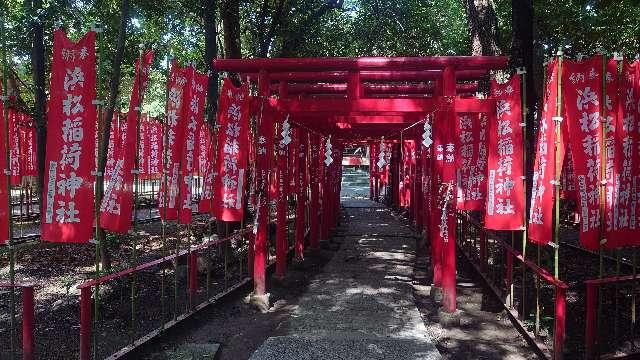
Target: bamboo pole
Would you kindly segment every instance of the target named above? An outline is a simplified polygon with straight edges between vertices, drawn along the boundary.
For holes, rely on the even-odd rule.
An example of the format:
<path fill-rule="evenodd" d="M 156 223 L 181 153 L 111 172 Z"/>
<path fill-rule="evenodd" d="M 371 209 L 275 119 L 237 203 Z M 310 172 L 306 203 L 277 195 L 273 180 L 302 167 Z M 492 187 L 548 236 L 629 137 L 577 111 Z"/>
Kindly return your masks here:
<path fill-rule="evenodd" d="M 606 241 L 605 209 L 606 193 L 606 138 L 607 134 L 606 115 L 606 100 L 607 96 L 606 87 L 606 65 L 605 55 L 598 51 L 602 57 L 601 78 L 601 85 L 600 110 L 599 108 L 600 118 L 601 135 L 600 144 L 600 193 L 600 236 L 598 258 L 599 256 L 599 278 L 604 277 L 604 245 Z M 597 320 L 599 328 L 602 311 L 602 297 L 603 291 L 599 291 L 598 294 Z M 614 324 L 617 320 L 617 295 L 614 313 Z M 588 219 L 580 219 L 583 221 L 588 221 Z"/>
<path fill-rule="evenodd" d="M 556 111 L 554 119 L 555 125 L 555 145 L 554 149 L 555 167 L 555 177 L 554 208 L 555 212 L 554 221 L 554 277 L 559 280 L 559 248 L 560 244 L 559 235 L 560 200 L 560 180 L 561 168 L 563 159 L 559 155 L 559 148 L 561 141 L 561 133 L 560 129 L 562 120 L 562 68 L 563 54 L 562 49 L 559 49 L 557 53 L 558 64 L 557 77 Z"/>
<path fill-rule="evenodd" d="M 527 153 L 528 149 L 527 134 L 527 123 L 528 109 L 526 100 L 527 78 L 527 69 L 523 67 L 517 69 L 517 73 L 520 77 L 521 89 L 522 128 L 523 156 L 523 174 L 522 178 L 523 188 L 523 193 L 526 205 L 527 189 L 527 182 L 526 178 L 527 172 Z M 521 301 L 522 305 L 522 321 L 526 320 L 527 313 L 526 308 L 526 267 L 524 263 L 522 265 L 522 297 Z M 522 245 L 522 256 L 524 261 L 526 261 L 527 235 L 527 227 L 526 208 L 523 212 Z"/>
<path fill-rule="evenodd" d="M 100 80 L 102 76 L 100 69 L 101 57 L 99 51 L 96 51 L 96 65 L 97 69 L 96 88 L 96 100 L 94 103 L 96 107 L 98 122 L 97 130 L 98 134 L 97 138 L 98 154 L 96 165 L 95 179 L 96 187 L 94 202 L 95 220 L 95 239 L 96 243 L 95 256 L 95 279 L 100 278 L 101 274 L 100 262 L 104 244 L 100 230 L 100 208 L 102 200 L 100 194 L 103 187 L 103 174 L 98 170 L 106 168 L 100 164 L 104 152 L 103 147 L 104 138 L 103 133 L 103 109 L 104 103 L 102 89 L 100 85 Z M 93 328 L 100 318 L 100 285 L 98 282 L 95 286 Z M 97 359 L 97 344 L 96 331 L 92 331 L 93 357 Z M 98 44 L 100 35 L 103 31 L 99 24 L 94 23 L 91 30 L 96 32 L 96 44 Z"/>
<path fill-rule="evenodd" d="M 540 325 L 540 315 L 541 311 L 540 306 L 540 280 L 538 275 L 534 273 L 535 285 L 536 302 L 535 311 L 535 319 L 534 334 L 536 337 L 539 335 Z M 543 68 L 543 79 L 545 79 L 543 93 L 546 93 L 547 83 L 546 79 L 548 74 L 547 73 L 547 67 L 548 61 L 545 61 Z M 541 246 L 536 244 L 536 263 L 539 268 L 541 264 Z"/>
<path fill-rule="evenodd" d="M 140 149 L 141 111 L 143 91 L 142 84 L 142 75 L 144 67 L 143 60 L 143 44 L 141 44 L 139 49 L 138 62 L 138 75 L 136 78 L 138 89 L 138 100 L 135 108 L 136 114 L 136 138 L 134 171 L 133 172 L 134 193 L 133 214 L 133 221 L 132 230 L 133 236 L 132 253 L 131 257 L 132 267 L 136 267 L 138 262 L 137 247 L 138 208 L 139 192 L 140 181 L 139 183 Z M 132 275 L 131 296 L 131 320 L 130 341 L 133 342 L 135 338 L 136 326 L 136 297 L 137 275 L 135 271 Z"/>
<path fill-rule="evenodd" d="M 15 354 L 15 344 L 16 310 L 15 277 L 15 250 L 13 244 L 13 227 L 12 212 L 11 189 L 10 155 L 9 150 L 9 119 L 8 108 L 9 104 L 8 89 L 8 80 L 7 76 L 9 70 L 7 53 L 6 34 L 4 12 L 0 16 L 0 36 L 2 44 L 2 95 L 4 123 L 5 143 L 5 156 L 7 169 L 5 169 L 5 174 L 7 182 L 8 204 L 8 234 L 7 242 L 9 257 L 10 300 L 10 359 L 13 359 Z"/>
<path fill-rule="evenodd" d="M 604 266 L 603 262 L 604 252 L 604 245 L 606 242 L 605 207 L 606 195 L 606 152 L 605 150 L 606 144 L 605 140 L 607 135 L 606 116 L 606 99 L 607 95 L 606 88 L 606 66 L 607 66 L 604 54 L 602 54 L 602 64 L 601 75 L 602 83 L 600 107 L 601 130 L 600 149 L 601 160 L 600 187 L 600 232 L 599 255 L 599 278 L 603 277 L 604 273 Z"/>
<path fill-rule="evenodd" d="M 170 85 L 169 87 L 172 55 L 167 55 L 166 60 L 166 81 L 165 104 L 165 110 L 162 121 L 163 139 L 163 162 L 161 179 L 163 186 L 162 190 L 163 192 L 162 196 L 163 200 L 162 208 L 163 214 L 161 218 L 161 237 L 162 255 L 163 257 L 167 256 L 166 239 L 166 229 L 167 223 L 166 219 L 167 211 L 167 187 L 168 165 L 167 167 L 168 129 L 167 127 L 168 123 L 167 119 Z M 164 266 L 162 269 L 161 286 L 161 304 L 162 328 L 164 328 L 165 322 L 165 284 L 166 270 Z"/>

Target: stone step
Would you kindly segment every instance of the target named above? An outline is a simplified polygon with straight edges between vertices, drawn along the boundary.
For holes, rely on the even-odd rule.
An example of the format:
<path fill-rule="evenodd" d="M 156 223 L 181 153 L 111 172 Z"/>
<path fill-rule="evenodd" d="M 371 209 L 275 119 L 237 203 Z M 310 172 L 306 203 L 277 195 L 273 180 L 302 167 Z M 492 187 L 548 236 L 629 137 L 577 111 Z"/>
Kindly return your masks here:
<path fill-rule="evenodd" d="M 217 352 L 218 352 L 220 345 L 216 343 L 186 343 L 179 346 L 177 349 L 164 351 L 167 360 L 183 360 L 187 359 L 192 360 L 214 360 Z"/>
<path fill-rule="evenodd" d="M 441 355 L 433 344 L 427 341 L 421 341 L 417 339 L 389 338 L 361 338 L 344 336 L 328 337 L 321 337 L 292 335 L 286 336 L 272 337 L 266 340 L 261 347 L 252 354 L 249 360 L 377 360 L 431 360 L 442 359 Z"/>

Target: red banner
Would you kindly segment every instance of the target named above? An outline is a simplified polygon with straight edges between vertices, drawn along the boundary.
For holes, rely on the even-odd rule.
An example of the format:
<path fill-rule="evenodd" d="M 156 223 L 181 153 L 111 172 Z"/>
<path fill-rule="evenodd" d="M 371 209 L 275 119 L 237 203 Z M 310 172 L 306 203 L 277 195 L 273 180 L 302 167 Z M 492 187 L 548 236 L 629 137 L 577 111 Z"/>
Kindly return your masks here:
<path fill-rule="evenodd" d="M 95 32 L 90 32 L 77 43 L 70 41 L 61 29 L 54 32 L 54 40 L 49 102 L 47 115 L 48 133 L 46 147 L 44 194 L 43 204 L 44 212 L 41 228 L 41 237 L 43 241 L 85 243 L 92 239 L 94 211 L 94 182 L 95 158 L 96 108 L 93 102 L 96 98 L 96 81 Z"/>
<path fill-rule="evenodd" d="M 189 105 L 185 103 L 185 98 L 184 94 L 188 89 L 190 85 L 189 68 L 180 68 L 174 58 L 171 67 L 171 72 L 168 87 L 169 91 L 166 120 L 166 135 L 167 148 L 162 156 L 160 161 L 165 172 L 162 179 L 159 194 L 159 207 L 160 217 L 166 220 L 176 220 L 178 216 L 179 201 L 178 196 L 182 155 L 184 148 L 185 129 L 187 124 L 186 113 L 186 109 Z"/>
<path fill-rule="evenodd" d="M 576 190 L 575 185 L 575 176 L 573 168 L 573 162 L 570 148 L 567 148 L 564 159 L 560 179 L 560 198 L 567 200 L 577 200 Z"/>
<path fill-rule="evenodd" d="M 195 167 L 199 176 L 205 176 L 209 162 L 212 161 L 211 142 L 211 137 L 208 126 L 205 126 L 204 121 L 200 127 L 198 134 L 197 141 L 197 154 L 196 163 Z"/>
<path fill-rule="evenodd" d="M 256 157 L 255 164 L 256 172 L 255 176 L 256 182 L 256 201 L 257 213 L 254 226 L 254 234 L 257 233 L 258 226 L 262 226 L 266 227 L 268 223 L 269 209 L 268 205 L 269 195 L 269 181 L 272 167 L 270 166 L 273 155 L 273 129 L 277 111 L 275 107 L 277 100 L 271 98 L 269 99 L 259 99 L 262 103 L 259 111 L 257 115 L 256 134 Z M 219 142 L 219 147 L 224 143 Z M 261 251 L 257 247 L 256 252 Z M 216 191 L 213 196 L 217 196 Z M 258 238 L 255 243 L 258 244 Z"/>
<path fill-rule="evenodd" d="M 181 168 L 182 172 L 181 207 L 179 219 L 181 224 L 188 224 L 192 221 L 193 203 L 192 199 L 193 193 L 193 177 L 196 171 L 196 158 L 197 160 L 196 145 L 197 137 L 204 121 L 204 106 L 206 98 L 206 92 L 208 81 L 208 76 L 197 72 L 191 66 L 189 78 L 191 79 L 184 101 L 187 106 L 186 115 L 187 122 Z"/>
<path fill-rule="evenodd" d="M 218 175 L 215 180 L 214 193 L 214 203 L 213 210 L 217 220 L 228 221 L 241 221 L 243 217 L 244 203 L 244 196 L 248 154 L 248 133 L 249 111 L 250 107 L 248 89 L 246 84 L 239 88 L 235 87 L 231 80 L 227 78 L 223 82 L 219 103 L 219 118 L 220 130 L 218 136 L 217 163 Z M 271 151 L 271 149 L 261 147 L 258 151 Z"/>
<path fill-rule="evenodd" d="M 609 248 L 633 245 L 637 245 L 640 238 L 638 233 L 640 229 L 639 217 L 640 183 L 640 155 L 637 150 L 640 139 L 639 130 L 640 132 L 640 110 L 638 106 L 638 96 L 640 92 L 640 63 L 637 61 L 630 63 L 626 60 L 623 64 L 618 103 L 618 112 L 615 123 L 615 136 L 613 177 L 614 187 L 610 189 L 609 180 L 607 186 L 607 200 L 613 204 L 612 209 L 607 212 L 607 242 L 605 246 Z M 610 150 L 608 130 L 607 143 L 607 154 Z M 607 85 L 607 94 L 612 94 L 611 89 Z M 607 163 L 607 175 L 609 172 L 609 163 Z"/>
<path fill-rule="evenodd" d="M 529 238 L 532 242 L 540 244 L 547 244 L 551 242 L 555 186 L 555 143 L 556 137 L 554 119 L 556 112 L 556 107 L 558 71 L 557 60 L 548 63 L 546 86 L 543 109 L 539 125 L 537 146 L 534 167 L 530 217 L 529 222 Z M 561 143 L 558 147 L 560 160 L 564 158 L 564 144 L 565 134 L 561 134 Z M 562 126 L 562 133 L 567 126 Z"/>
<path fill-rule="evenodd" d="M 464 210 L 482 210 L 484 205 L 486 186 L 486 178 L 487 154 L 486 141 L 487 121 L 486 117 L 476 113 L 470 114 L 463 114 L 457 114 L 456 129 L 456 134 L 457 146 L 459 149 L 459 155 L 456 162 L 457 198 L 457 208 Z"/>
<path fill-rule="evenodd" d="M 19 127 L 20 129 L 20 113 L 13 109 L 9 109 L 9 152 L 10 160 L 11 182 L 12 185 L 19 185 L 21 181 L 20 148 Z"/>
<path fill-rule="evenodd" d="M 161 174 L 161 163 L 163 156 L 164 147 L 162 125 L 158 120 L 150 120 L 148 123 L 148 146 L 145 147 L 148 149 L 147 173 L 150 178 L 158 178 Z"/>
<path fill-rule="evenodd" d="M 600 191 L 601 167 L 601 134 L 600 109 L 602 98 L 602 56 L 596 56 L 586 61 L 576 62 L 568 60 L 563 63 L 562 81 L 563 85 L 563 102 L 569 134 L 568 141 L 570 145 L 576 182 L 578 212 L 581 218 L 580 233 L 580 242 L 589 249 L 598 249 L 601 227 Z"/>
<path fill-rule="evenodd" d="M 105 174 L 105 179 L 107 183 L 100 208 L 100 226 L 107 230 L 118 233 L 127 233 L 130 228 L 134 204 L 133 173 L 135 162 L 136 152 L 131 150 L 136 148 L 141 139 L 137 139 L 137 125 L 139 113 L 139 106 L 142 102 L 148 83 L 149 75 L 149 67 L 153 59 L 153 52 L 149 52 L 143 56 L 142 72 L 140 75 L 140 65 L 137 61 L 132 93 L 126 120 L 120 123 L 118 134 L 118 138 L 109 142 L 116 144 L 113 152 L 115 162 L 110 173 Z"/>
<path fill-rule="evenodd" d="M 142 113 L 140 121 L 140 128 L 138 142 L 138 167 L 139 173 L 138 175 L 140 179 L 144 179 L 148 178 L 148 174 L 149 144 L 149 123 L 148 114 Z"/>
<path fill-rule="evenodd" d="M 620 82 L 618 78 L 618 62 L 612 59 L 608 61 L 606 65 L 605 83 L 606 96 L 605 107 L 604 111 L 606 136 L 604 138 L 605 164 L 605 177 L 606 181 L 605 198 L 605 232 L 611 232 L 614 222 L 609 220 L 619 219 L 618 215 L 614 215 L 614 201 L 613 201 L 615 185 L 615 164 L 617 153 L 615 148 L 616 132 L 616 123 L 619 107 L 618 108 Z M 615 241 L 611 242 L 607 234 L 607 240 L 606 247 L 612 247 L 616 246 Z M 626 241 L 626 239 L 619 238 L 619 240 Z M 616 192 L 616 196 L 620 192 Z"/>
<path fill-rule="evenodd" d="M 21 160 L 20 159 L 22 175 L 30 177 L 37 177 L 37 165 L 36 142 L 36 130 L 30 120 L 24 113 L 23 115 L 26 120 L 26 124 L 20 128 L 20 138 Z"/>
<path fill-rule="evenodd" d="M 419 145 L 422 146 L 422 154 L 421 158 L 422 164 L 422 192 L 423 210 L 424 214 L 423 219 L 424 230 L 428 235 L 430 233 L 431 213 L 433 208 L 431 203 L 432 199 L 432 186 L 431 181 L 433 172 L 432 157 L 432 150 L 433 144 L 426 148 L 423 141 Z M 429 129 L 433 128 L 431 127 L 433 116 L 428 116 L 426 120 L 427 124 L 425 128 Z M 432 137 L 429 137 L 429 141 L 433 141 Z"/>
<path fill-rule="evenodd" d="M 117 112 L 114 112 L 111 123 L 109 141 L 107 148 L 107 157 L 105 167 L 105 178 L 108 178 L 112 176 L 116 162 L 117 152 L 120 133 L 120 120 L 118 116 Z M 104 120 L 102 123 L 104 129 Z"/>
<path fill-rule="evenodd" d="M 8 241 L 9 235 L 9 230 L 8 221 L 10 216 L 8 207 L 9 197 L 9 187 L 7 183 L 7 176 L 3 174 L 0 177 L 0 244 L 4 244 Z M 5 131 L 0 131 L 0 154 L 5 154 L 6 150 L 6 135 Z M 2 124 L 5 120 L 4 101 L 0 101 L 0 118 Z M 0 156 L 0 169 L 6 169 L 6 156 Z M 4 96 L 8 95 L 3 92 L 2 84 L 0 84 L 0 93 Z"/>
<path fill-rule="evenodd" d="M 211 211 L 213 198 L 213 187 L 217 173 L 217 169 L 213 155 L 215 152 L 215 141 L 213 136 L 207 135 L 207 145 L 205 161 L 200 160 L 200 167 L 204 166 L 203 175 L 203 180 L 202 191 L 199 206 L 199 211 L 203 213 Z M 209 133 L 211 131 L 208 126 L 203 126 L 200 133 L 205 132 Z"/>
<path fill-rule="evenodd" d="M 525 197 L 522 178 L 523 174 L 523 143 L 520 77 L 515 74 L 510 81 L 504 84 L 499 84 L 494 80 L 491 84 L 491 94 L 496 100 L 496 113 L 489 116 L 488 157 L 488 173 L 487 198 L 485 216 L 485 228 L 496 230 L 521 230 L 524 225 Z"/>
<path fill-rule="evenodd" d="M 298 129 L 292 129 L 290 137 L 291 137 L 291 141 L 289 145 L 289 163 L 288 167 L 289 171 L 289 188 L 288 192 L 291 194 L 297 194 L 297 186 L 296 175 L 298 171 L 298 160 L 299 140 Z"/>

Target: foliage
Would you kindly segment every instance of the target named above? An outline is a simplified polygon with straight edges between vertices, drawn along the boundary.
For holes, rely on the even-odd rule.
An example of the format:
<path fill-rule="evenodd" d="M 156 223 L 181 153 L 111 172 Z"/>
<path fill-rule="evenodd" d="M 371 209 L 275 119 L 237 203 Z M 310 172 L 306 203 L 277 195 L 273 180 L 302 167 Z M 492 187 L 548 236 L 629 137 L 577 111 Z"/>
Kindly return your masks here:
<path fill-rule="evenodd" d="M 460 0 L 398 0 L 394 1 L 372 0 L 242 0 L 240 5 L 241 39 L 243 57 L 259 56 L 262 44 L 267 43 L 267 56 L 399 56 L 468 54 L 470 50 L 465 13 Z M 133 0 L 124 61 L 121 93 L 117 108 L 126 111 L 140 44 L 154 48 L 156 54 L 151 74 L 151 87 L 143 108 L 155 116 L 164 111 L 166 58 L 171 53 L 182 63 L 193 62 L 201 72 L 205 69 L 204 57 L 203 2 L 199 0 Z M 105 94 L 118 28 L 120 0 L 43 0 L 42 9 L 33 9 L 34 0 L 4 0 L 7 37 L 12 76 L 16 80 L 25 109 L 33 109 L 33 89 L 30 64 L 31 38 L 30 24 L 41 21 L 44 25 L 47 72 L 50 67 L 53 29 L 63 26 L 72 38 L 78 39 L 97 21 L 106 29 L 98 38 L 100 93 Z M 640 50 L 640 8 L 638 0 L 605 1 L 585 0 L 534 0 L 537 43 L 549 54 L 562 45 L 569 54 L 581 53 L 590 54 L 600 47 L 607 51 L 623 51 L 631 55 Z M 494 0 L 499 29 L 497 43 L 503 53 L 509 54 L 511 38 L 511 0 Z M 221 33 L 217 44 L 222 44 Z"/>

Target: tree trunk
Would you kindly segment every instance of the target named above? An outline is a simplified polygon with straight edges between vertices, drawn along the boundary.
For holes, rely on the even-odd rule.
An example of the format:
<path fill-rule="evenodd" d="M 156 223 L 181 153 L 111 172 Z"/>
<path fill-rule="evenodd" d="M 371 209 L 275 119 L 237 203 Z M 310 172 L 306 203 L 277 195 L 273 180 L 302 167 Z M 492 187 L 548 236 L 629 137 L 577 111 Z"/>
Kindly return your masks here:
<path fill-rule="evenodd" d="M 240 19 L 239 10 L 240 0 L 224 0 L 222 9 L 225 56 L 227 58 L 241 58 L 240 25 Z"/>
<path fill-rule="evenodd" d="M 467 18 L 469 32 L 472 50 L 471 55 L 475 56 L 488 55 L 497 55 L 499 52 L 496 42 L 497 28 L 497 17 L 491 0 L 462 0 Z"/>
<path fill-rule="evenodd" d="M 204 15 L 205 35 L 205 62 L 207 65 L 208 74 L 209 78 L 208 83 L 206 120 L 210 127 L 215 126 L 217 108 L 218 88 L 218 74 L 213 65 L 213 60 L 217 58 L 218 54 L 217 41 L 216 14 L 217 0 L 204 0 L 204 7 L 205 11 Z"/>
<path fill-rule="evenodd" d="M 45 115 L 46 109 L 46 101 L 45 84 L 46 80 L 45 65 L 44 42 L 44 27 L 41 19 L 35 19 L 32 24 L 32 47 L 31 51 L 32 71 L 32 78 L 34 86 L 34 95 L 35 105 L 33 117 L 36 127 L 37 170 L 38 168 L 37 183 L 37 187 L 39 199 L 39 208 L 42 209 L 42 202 L 43 200 L 42 191 L 44 183 L 45 163 L 46 147 L 46 136 L 47 132 Z M 42 0 L 31 0 L 31 13 L 36 14 L 42 9 Z"/>
<path fill-rule="evenodd" d="M 541 58 L 536 50 L 536 45 L 534 41 L 534 13 L 533 0 L 512 0 L 512 26 L 513 34 L 511 48 L 511 64 L 512 68 L 523 67 L 527 70 L 526 79 L 526 94 L 527 114 L 526 121 L 527 153 L 530 154 L 536 153 L 533 151 L 536 141 L 536 135 L 534 121 L 536 110 L 539 106 L 538 101 L 544 79 L 542 79 L 542 69 L 539 65 L 541 62 Z M 529 210 L 530 202 L 534 156 L 528 156 L 526 165 L 527 185 L 528 192 L 526 199 L 527 204 L 525 209 Z"/>
<path fill-rule="evenodd" d="M 283 41 L 282 49 L 279 56 L 284 57 L 292 57 L 296 56 L 299 49 L 299 45 L 305 40 L 309 27 L 322 18 L 325 14 L 334 9 L 338 9 L 342 8 L 344 4 L 344 0 L 329 0 L 324 3 L 315 11 L 308 16 L 297 26 L 293 32 L 289 33 Z"/>
<path fill-rule="evenodd" d="M 97 168 L 99 174 L 96 185 L 96 211 L 98 215 L 104 191 L 104 173 L 106 165 L 107 151 L 110 138 L 111 121 L 113 117 L 115 106 L 118 96 L 121 77 L 121 67 L 124 55 L 124 49 L 126 33 L 126 27 L 129 20 L 129 0 L 122 0 L 121 5 L 121 12 L 120 25 L 115 53 L 113 59 L 112 68 L 109 86 L 108 100 L 104 114 L 104 126 L 102 140 L 98 154 L 99 154 Z M 111 267 L 109 253 L 105 246 L 105 232 L 97 223 L 97 239 L 101 247 L 102 269 L 108 269 Z"/>
<path fill-rule="evenodd" d="M 271 23 L 268 30 L 266 34 L 261 41 L 260 46 L 259 57 L 267 58 L 270 47 L 277 30 L 279 29 L 283 21 L 285 0 L 279 0 L 273 15 Z"/>

